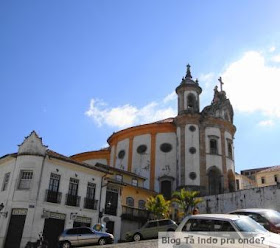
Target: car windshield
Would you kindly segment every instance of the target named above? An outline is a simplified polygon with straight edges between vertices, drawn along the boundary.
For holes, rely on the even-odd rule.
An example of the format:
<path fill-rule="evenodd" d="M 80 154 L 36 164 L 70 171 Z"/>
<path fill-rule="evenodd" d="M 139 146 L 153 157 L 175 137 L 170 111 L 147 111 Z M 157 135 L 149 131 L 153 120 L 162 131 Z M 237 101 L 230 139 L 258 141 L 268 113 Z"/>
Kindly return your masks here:
<path fill-rule="evenodd" d="M 256 222 L 252 219 L 248 217 L 244 217 L 246 218 L 241 218 L 237 220 L 234 221 L 234 223 L 238 230 L 242 232 L 254 232 L 263 233 L 268 231 L 262 226 Z"/>
<path fill-rule="evenodd" d="M 275 225 L 280 224 L 280 213 L 274 210 L 271 210 L 264 212 L 263 215 L 268 221 Z"/>

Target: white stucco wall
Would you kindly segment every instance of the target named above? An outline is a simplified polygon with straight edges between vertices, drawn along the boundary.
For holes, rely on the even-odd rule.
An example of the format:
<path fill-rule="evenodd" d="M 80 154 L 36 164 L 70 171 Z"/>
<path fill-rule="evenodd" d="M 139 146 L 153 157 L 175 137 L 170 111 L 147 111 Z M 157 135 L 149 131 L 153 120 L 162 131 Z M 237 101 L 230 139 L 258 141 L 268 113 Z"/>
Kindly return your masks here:
<path fill-rule="evenodd" d="M 198 125 L 188 124 L 185 127 L 185 181 L 186 185 L 200 185 L 200 164 L 199 135 L 199 129 Z M 193 179 L 190 179 L 189 175 L 192 171 L 196 173 L 196 179 L 192 180 Z M 196 149 L 196 153 L 192 154 L 191 154 L 189 150 L 192 146 Z M 192 132 L 192 131 L 189 130 L 190 126 L 194 126 L 196 130 Z"/>
<path fill-rule="evenodd" d="M 273 186 L 269 186 L 265 187 L 242 190 L 230 193 L 221 194 L 217 195 L 203 197 L 203 202 L 199 206 L 200 213 L 207 213 L 207 204 L 208 206 L 208 213 L 227 213 L 234 210 L 244 208 L 270 208 L 275 210 L 280 211 L 280 188 L 278 184 Z"/>
<path fill-rule="evenodd" d="M 160 133 L 156 135 L 156 147 L 155 152 L 156 150 L 155 159 L 155 191 L 159 192 L 160 190 L 159 182 L 158 178 L 164 176 L 164 175 L 173 177 L 174 178 L 173 185 L 173 189 L 175 189 L 176 167 L 176 134 L 174 133 Z M 171 151 L 166 153 L 161 151 L 160 147 L 163 143 L 167 143 L 171 144 L 172 148 L 172 150 Z"/>
<path fill-rule="evenodd" d="M 235 171 L 234 160 L 234 148 L 233 139 L 232 135 L 228 132 L 226 130 L 224 137 L 225 135 L 225 145 L 226 159 L 226 163 L 227 171 L 232 170 L 234 173 Z M 227 156 L 229 156 L 228 149 L 228 139 L 232 141 L 232 157 L 233 159 L 231 159 Z"/>
<path fill-rule="evenodd" d="M 221 145 L 221 134 L 219 128 L 211 127 L 207 127 L 205 130 L 205 138 L 206 156 L 206 170 L 208 170 L 211 166 L 215 166 L 220 169 L 220 170 L 222 174 L 222 158 L 221 154 L 222 150 Z M 210 140 L 209 136 L 217 136 L 218 138 L 217 142 L 218 150 L 218 155 L 213 155 L 208 153 L 210 153 Z"/>
<path fill-rule="evenodd" d="M 116 162 L 115 167 L 123 170 L 127 170 L 128 166 L 128 162 L 129 144 L 129 139 L 125 139 L 120 141 L 117 143 L 116 155 L 115 153 L 116 158 Z M 121 150 L 123 150 L 125 151 L 125 155 L 122 159 L 118 158 L 118 155 Z"/>
<path fill-rule="evenodd" d="M 150 180 L 150 167 L 151 147 L 151 136 L 150 134 L 147 134 L 143 135 L 135 136 L 133 140 L 132 161 L 132 165 L 131 172 L 135 173 L 146 178 L 144 185 L 145 188 L 149 188 Z M 139 154 L 136 149 L 141 145 L 146 145 L 147 149 L 145 153 L 143 154 Z"/>
<path fill-rule="evenodd" d="M 78 216 L 91 218 L 91 225 L 97 224 L 98 218 L 98 210 L 92 210 L 84 209 L 84 197 L 86 197 L 87 187 L 88 182 L 95 183 L 96 185 L 95 198 L 99 200 L 101 185 L 101 178 L 103 173 L 85 168 L 66 162 L 46 157 L 25 155 L 18 157 L 15 165 L 15 159 L 6 163 L 0 165 L 0 175 L 11 172 L 8 189 L 9 200 L 3 202 L 1 197 L 1 201 L 5 206 L 4 210 L 8 212 L 8 218 L 0 217 L 0 247 L 3 247 L 8 227 L 12 208 L 28 209 L 22 238 L 21 247 L 24 247 L 28 241 L 35 241 L 38 237 L 38 233 L 43 231 L 45 219 L 42 217 L 43 211 L 65 214 L 65 224 L 64 228 L 71 228 L 74 221 L 70 219 L 71 213 L 77 213 Z M 62 194 L 61 203 L 55 203 L 45 202 L 46 189 L 48 189 L 51 172 L 61 176 L 60 181 L 59 190 Z M 69 181 L 71 177 L 79 180 L 78 194 L 80 197 L 80 207 L 74 207 L 65 205 L 66 195 L 68 193 Z M 19 176 L 22 169 L 33 170 L 33 175 L 31 190 L 18 190 Z M 120 239 L 120 229 L 121 221 L 120 217 L 121 211 L 120 197 L 119 196 L 118 216 L 113 218 L 115 222 L 115 233 L 116 239 Z M 103 205 L 100 206 L 103 210 L 107 188 L 103 188 L 102 193 Z M 1 196 L 6 193 L 1 191 Z"/>

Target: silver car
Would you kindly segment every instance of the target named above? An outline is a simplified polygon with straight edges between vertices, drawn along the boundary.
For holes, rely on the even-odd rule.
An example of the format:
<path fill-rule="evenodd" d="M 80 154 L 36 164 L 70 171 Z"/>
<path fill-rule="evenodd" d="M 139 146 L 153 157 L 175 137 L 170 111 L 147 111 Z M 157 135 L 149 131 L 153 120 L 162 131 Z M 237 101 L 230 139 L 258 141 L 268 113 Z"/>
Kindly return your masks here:
<path fill-rule="evenodd" d="M 172 247 L 176 248 L 194 247 L 205 248 L 209 247 L 240 248 L 254 248 L 258 247 L 263 248 L 280 248 L 280 242 L 279 235 L 269 232 L 262 226 L 249 217 L 240 215 L 218 214 L 201 214 L 197 215 L 188 216 L 183 220 L 175 231 L 173 239 L 179 241 Z M 166 241 L 166 234 L 162 233 L 160 237 L 161 241 Z M 169 247 L 163 242 L 162 242 L 162 248 Z"/>
<path fill-rule="evenodd" d="M 170 232 L 174 231 L 178 227 L 176 223 L 172 220 L 168 219 L 164 219 L 162 220 L 151 220 L 147 222 L 139 229 L 128 231 L 125 236 L 126 240 L 129 241 L 139 241 L 143 239 L 148 239 L 157 238 L 159 232 Z"/>
<path fill-rule="evenodd" d="M 76 227 L 78 228 L 73 228 L 64 230 L 62 234 L 60 235 L 58 240 L 59 244 L 59 247 L 64 248 L 69 248 L 72 246 L 79 246 L 95 244 L 103 245 L 114 242 L 114 237 L 112 234 L 104 232 L 100 232 L 96 231 L 91 228 L 87 227 Z"/>

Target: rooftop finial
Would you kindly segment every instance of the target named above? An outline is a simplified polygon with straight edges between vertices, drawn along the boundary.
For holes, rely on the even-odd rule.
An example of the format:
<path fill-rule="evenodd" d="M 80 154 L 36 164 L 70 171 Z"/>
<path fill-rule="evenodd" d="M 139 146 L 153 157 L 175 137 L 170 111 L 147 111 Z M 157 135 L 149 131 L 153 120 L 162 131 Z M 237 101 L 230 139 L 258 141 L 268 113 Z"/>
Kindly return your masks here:
<path fill-rule="evenodd" d="M 222 82 L 222 78 L 221 77 L 218 79 L 220 83 L 220 87 L 221 93 L 223 90 L 223 88 L 222 87 L 224 83 Z"/>
<path fill-rule="evenodd" d="M 190 70 L 190 66 L 191 67 L 188 63 L 187 68 L 186 78 L 192 78 Z"/>

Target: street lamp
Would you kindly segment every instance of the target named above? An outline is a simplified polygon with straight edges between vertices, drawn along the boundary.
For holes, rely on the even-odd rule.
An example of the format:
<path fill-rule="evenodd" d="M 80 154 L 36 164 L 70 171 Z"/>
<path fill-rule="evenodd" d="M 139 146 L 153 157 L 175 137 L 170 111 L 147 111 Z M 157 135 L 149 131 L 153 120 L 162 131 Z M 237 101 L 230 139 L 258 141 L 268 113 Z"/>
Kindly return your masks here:
<path fill-rule="evenodd" d="M 6 212 L 1 212 L 4 207 L 4 205 L 2 202 L 0 205 L 0 216 L 2 216 L 6 218 L 8 214 L 7 210 Z"/>

